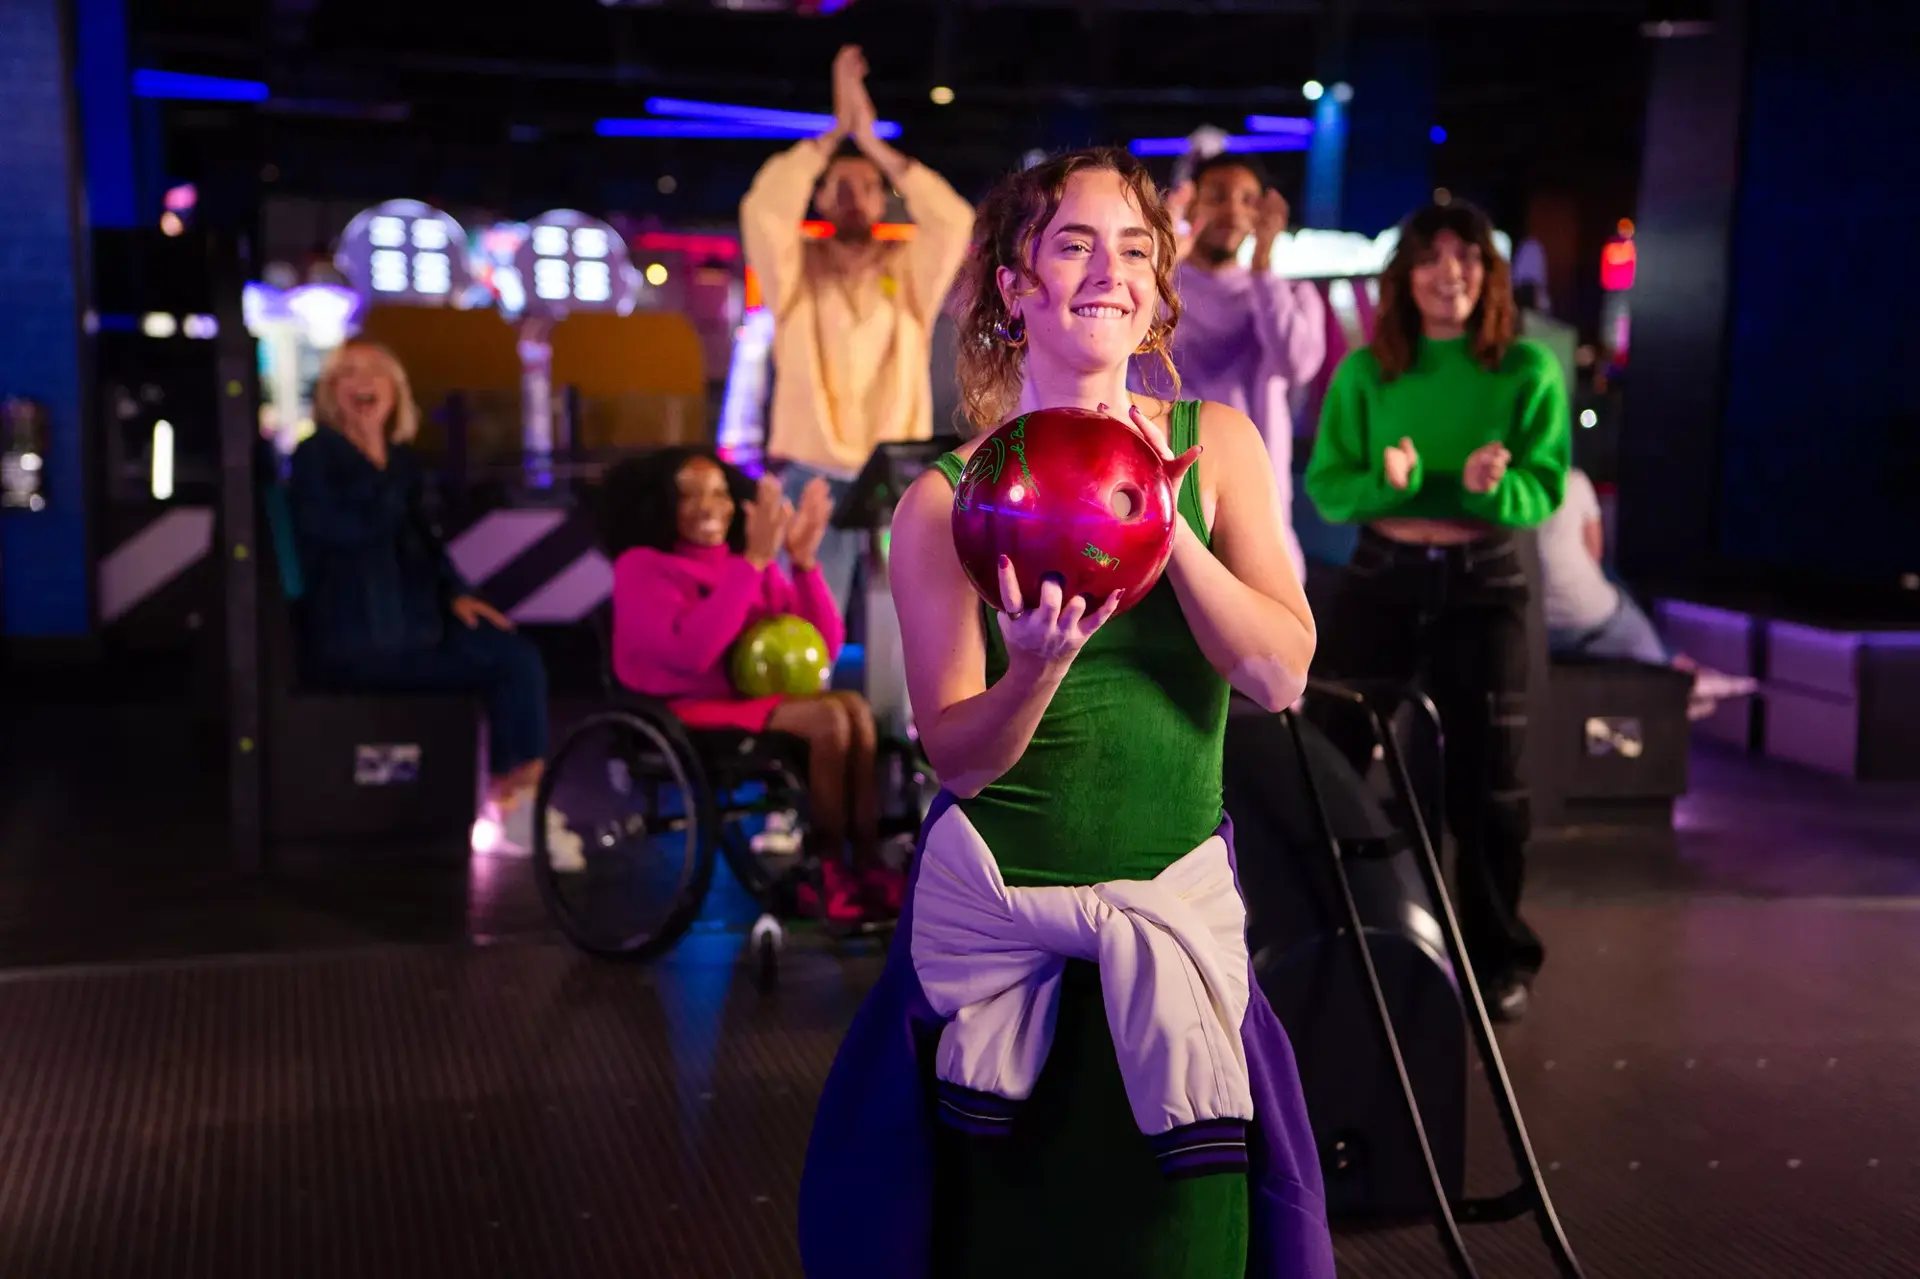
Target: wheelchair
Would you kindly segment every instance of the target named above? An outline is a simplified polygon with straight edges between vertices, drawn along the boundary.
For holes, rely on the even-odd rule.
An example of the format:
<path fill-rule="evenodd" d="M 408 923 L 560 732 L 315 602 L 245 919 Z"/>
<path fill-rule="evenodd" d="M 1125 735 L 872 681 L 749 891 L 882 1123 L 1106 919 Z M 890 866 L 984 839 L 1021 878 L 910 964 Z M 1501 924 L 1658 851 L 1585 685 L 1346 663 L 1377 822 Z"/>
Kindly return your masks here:
<path fill-rule="evenodd" d="M 570 943 L 597 957 L 645 962 L 668 952 L 694 927 L 708 899 L 720 858 L 755 906 L 748 944 L 763 988 L 776 984 L 788 919 L 797 915 L 797 889 L 819 873 L 801 853 L 807 828 L 808 745 L 787 733 L 688 728 L 662 701 L 626 690 L 613 674 L 609 610 L 602 608 L 591 621 L 600 645 L 600 674 L 605 705 L 572 728 L 551 755 L 534 800 L 534 871 L 544 905 Z M 909 812 L 889 825 L 916 827 L 931 791 L 927 769 L 912 745 L 882 743 L 888 777 L 905 781 Z M 555 864 L 555 840 L 579 840 L 585 866 L 569 870 Z"/>

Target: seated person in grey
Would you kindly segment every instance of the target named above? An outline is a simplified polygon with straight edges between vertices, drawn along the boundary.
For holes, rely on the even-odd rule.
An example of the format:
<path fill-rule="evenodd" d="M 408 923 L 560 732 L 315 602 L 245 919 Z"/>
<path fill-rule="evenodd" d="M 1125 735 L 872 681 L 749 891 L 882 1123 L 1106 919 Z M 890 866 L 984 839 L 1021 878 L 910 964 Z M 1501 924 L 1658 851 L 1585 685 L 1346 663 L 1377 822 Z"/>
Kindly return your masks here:
<path fill-rule="evenodd" d="M 1670 649 L 1638 603 L 1604 572 L 1604 531 L 1598 498 L 1590 478 L 1578 468 L 1568 471 L 1565 501 L 1541 527 L 1538 536 L 1545 613 L 1551 652 L 1556 655 L 1631 661 L 1686 670 L 1695 675 L 1688 716 L 1696 720 L 1712 713 L 1721 700 L 1753 694 L 1757 681 L 1709 670 Z"/>

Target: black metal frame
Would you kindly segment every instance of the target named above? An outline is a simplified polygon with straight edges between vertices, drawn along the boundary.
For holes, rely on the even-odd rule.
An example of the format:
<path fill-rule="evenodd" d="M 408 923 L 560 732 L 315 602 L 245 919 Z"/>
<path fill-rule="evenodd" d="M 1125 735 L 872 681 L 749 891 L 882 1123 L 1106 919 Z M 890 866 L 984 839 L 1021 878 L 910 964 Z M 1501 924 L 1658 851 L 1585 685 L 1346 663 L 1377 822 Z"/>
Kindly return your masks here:
<path fill-rule="evenodd" d="M 1508 1221 L 1530 1212 L 1559 1273 L 1565 1279 L 1579 1279 L 1583 1275 L 1552 1204 L 1526 1129 L 1470 962 L 1447 889 L 1429 816 L 1438 809 L 1423 809 L 1404 756 L 1388 724 L 1393 710 L 1384 715 L 1367 694 L 1345 684 L 1311 680 L 1309 693 L 1350 706 L 1362 713 L 1383 756 L 1390 781 L 1406 815 L 1414 845 L 1414 858 L 1431 899 L 1466 1004 L 1469 1030 L 1486 1073 L 1509 1150 L 1520 1175 L 1519 1185 L 1497 1196 L 1451 1199 L 1438 1169 L 1345 866 L 1349 855 L 1334 832 L 1311 766 L 1297 711 L 1284 712 L 1315 821 L 1324 832 L 1346 925 L 1371 998 L 1384 1046 L 1400 1085 L 1411 1132 L 1429 1176 L 1435 1224 L 1454 1272 L 1465 1279 L 1477 1279 L 1478 1272 L 1467 1253 L 1459 1224 Z M 1415 706 L 1440 729 L 1432 704 L 1415 689 L 1398 690 L 1401 701 Z"/>
<path fill-rule="evenodd" d="M 806 813 L 805 743 L 786 734 L 704 733 L 688 729 L 661 701 L 625 689 L 613 674 L 610 620 L 604 607 L 588 619 L 601 653 L 601 682 L 607 705 L 572 730 L 555 751 L 536 792 L 533 829 L 536 877 L 545 906 L 575 945 L 595 956 L 645 961 L 669 951 L 691 927 L 710 888 L 716 854 L 725 857 L 736 878 L 772 918 L 768 900 L 775 886 L 733 825 L 739 818 L 789 809 Z M 634 777 L 647 791 L 650 829 L 683 830 L 690 820 L 696 827 L 690 860 L 671 908 L 654 932 L 613 946 L 598 945 L 568 925 L 569 913 L 548 854 L 545 818 L 562 761 L 578 741 L 593 732 L 624 731 L 635 739 L 634 764 L 647 764 L 650 751 L 674 776 L 666 780 L 685 791 L 681 816 L 661 819 L 657 799 L 661 778 L 659 768 L 634 768 Z M 761 945 L 769 930 L 755 926 L 764 985 L 772 983 L 778 938 Z M 731 793 L 751 781 L 762 781 L 767 792 L 757 800 L 735 803 Z M 728 753 L 738 753 L 736 772 Z"/>

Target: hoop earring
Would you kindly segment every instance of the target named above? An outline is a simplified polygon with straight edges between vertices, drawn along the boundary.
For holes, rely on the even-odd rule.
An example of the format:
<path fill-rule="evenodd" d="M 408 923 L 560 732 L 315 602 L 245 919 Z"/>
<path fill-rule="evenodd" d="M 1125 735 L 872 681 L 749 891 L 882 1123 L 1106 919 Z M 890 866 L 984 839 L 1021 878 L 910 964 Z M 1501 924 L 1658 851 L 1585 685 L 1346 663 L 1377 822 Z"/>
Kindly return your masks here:
<path fill-rule="evenodd" d="M 1026 326 L 1022 317 L 1016 314 L 1005 321 L 996 320 L 993 325 L 993 332 L 996 338 L 1009 347 L 1017 349 L 1025 345 L 1027 338 Z"/>

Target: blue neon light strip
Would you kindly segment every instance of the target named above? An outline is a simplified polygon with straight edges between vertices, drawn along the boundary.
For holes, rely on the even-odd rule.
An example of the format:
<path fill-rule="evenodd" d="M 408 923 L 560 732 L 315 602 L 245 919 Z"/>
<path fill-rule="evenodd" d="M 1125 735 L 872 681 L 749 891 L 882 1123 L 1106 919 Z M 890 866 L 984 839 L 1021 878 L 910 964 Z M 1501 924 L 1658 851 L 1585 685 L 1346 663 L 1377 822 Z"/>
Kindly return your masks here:
<path fill-rule="evenodd" d="M 644 109 L 657 116 L 726 121 L 785 130 L 805 136 L 813 136 L 829 131 L 836 124 L 832 115 L 667 98 L 649 98 Z M 878 121 L 875 127 L 875 134 L 884 139 L 899 137 L 902 129 L 896 121 Z"/>
<path fill-rule="evenodd" d="M 1307 151 L 1311 141 L 1306 135 L 1288 134 L 1229 135 L 1226 140 L 1225 150 L 1230 153 L 1259 153 Z M 1179 156 L 1187 154 L 1191 147 L 1190 139 L 1183 137 L 1166 138 L 1135 138 L 1129 144 L 1129 150 L 1136 156 Z"/>
<path fill-rule="evenodd" d="M 807 131 L 771 127 L 724 120 L 686 120 L 643 118 L 610 118 L 596 121 L 595 132 L 598 136 L 612 138 L 780 139 L 791 140 L 810 135 Z"/>
<path fill-rule="evenodd" d="M 1313 119 L 1306 117 L 1290 117 L 1263 115 L 1251 115 L 1245 118 L 1245 128 L 1255 134 L 1290 134 L 1309 136 L 1314 132 L 1315 125 Z"/>
<path fill-rule="evenodd" d="M 265 102 L 270 96 L 269 88 L 264 82 L 136 68 L 132 75 L 133 95 L 143 98 L 206 101 L 249 102 Z"/>

